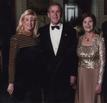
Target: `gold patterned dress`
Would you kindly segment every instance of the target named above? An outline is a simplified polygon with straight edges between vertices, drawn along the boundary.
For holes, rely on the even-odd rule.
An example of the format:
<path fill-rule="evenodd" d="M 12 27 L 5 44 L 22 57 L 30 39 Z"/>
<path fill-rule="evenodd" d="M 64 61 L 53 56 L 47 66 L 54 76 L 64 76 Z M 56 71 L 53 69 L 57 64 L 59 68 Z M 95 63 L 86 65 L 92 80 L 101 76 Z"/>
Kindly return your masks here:
<path fill-rule="evenodd" d="M 93 41 L 92 40 L 92 45 L 89 46 L 83 45 L 82 41 L 83 37 L 83 36 L 80 37 L 77 50 L 77 54 L 79 59 L 78 70 L 78 78 L 77 82 L 78 80 L 77 86 L 76 99 L 75 103 L 102 103 L 101 100 L 101 95 L 95 93 L 95 89 L 97 84 L 101 84 L 102 82 L 104 68 L 105 60 L 105 48 L 104 41 L 103 37 L 102 37 L 97 34 L 95 34 L 95 37 Z"/>

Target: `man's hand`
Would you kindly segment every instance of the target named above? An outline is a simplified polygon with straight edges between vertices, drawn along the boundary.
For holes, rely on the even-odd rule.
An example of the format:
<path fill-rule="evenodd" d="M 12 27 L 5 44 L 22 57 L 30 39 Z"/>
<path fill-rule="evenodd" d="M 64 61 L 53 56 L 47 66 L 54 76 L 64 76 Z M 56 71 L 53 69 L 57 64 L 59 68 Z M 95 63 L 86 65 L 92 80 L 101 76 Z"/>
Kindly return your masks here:
<path fill-rule="evenodd" d="M 70 76 L 70 84 L 74 90 L 75 88 L 76 90 L 76 76 Z"/>

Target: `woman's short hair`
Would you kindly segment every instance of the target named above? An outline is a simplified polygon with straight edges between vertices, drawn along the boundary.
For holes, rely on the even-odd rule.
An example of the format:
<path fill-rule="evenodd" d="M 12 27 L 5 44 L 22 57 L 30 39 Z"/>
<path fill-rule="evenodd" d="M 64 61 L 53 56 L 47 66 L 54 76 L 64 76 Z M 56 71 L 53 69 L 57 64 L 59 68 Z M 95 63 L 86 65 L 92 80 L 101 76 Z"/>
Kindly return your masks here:
<path fill-rule="evenodd" d="M 80 35 L 84 34 L 83 23 L 84 19 L 88 17 L 92 18 L 93 24 L 93 31 L 96 32 L 97 32 L 96 29 L 96 17 L 91 13 L 83 13 L 80 19 L 80 28 L 81 28 L 80 32 L 81 30 Z"/>
<path fill-rule="evenodd" d="M 32 11 L 34 10 L 28 9 L 24 11 L 21 15 L 19 20 L 18 25 L 16 29 L 16 32 L 19 33 L 23 33 L 24 32 L 23 25 L 23 21 L 25 17 L 25 16 L 30 15 L 32 15 L 34 18 L 35 22 L 35 26 L 33 31 L 34 35 L 36 35 L 38 30 L 38 25 L 37 16 L 36 12 Z"/>
<path fill-rule="evenodd" d="M 84 13 L 81 18 L 81 25 L 82 27 L 83 20 L 88 17 L 92 18 L 93 22 L 93 25 L 95 28 L 96 24 L 96 18 L 94 14 L 90 13 Z"/>

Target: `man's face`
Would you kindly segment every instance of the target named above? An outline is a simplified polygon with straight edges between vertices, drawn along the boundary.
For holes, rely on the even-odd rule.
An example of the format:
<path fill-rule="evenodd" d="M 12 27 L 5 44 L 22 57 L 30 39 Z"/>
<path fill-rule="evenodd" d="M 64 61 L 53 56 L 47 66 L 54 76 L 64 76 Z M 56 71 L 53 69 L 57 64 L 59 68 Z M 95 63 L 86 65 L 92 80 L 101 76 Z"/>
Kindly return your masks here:
<path fill-rule="evenodd" d="M 61 11 L 59 7 L 60 6 L 54 5 L 50 7 L 48 12 L 48 16 L 50 20 L 50 21 L 53 25 L 57 25 L 60 21 L 61 19 Z"/>

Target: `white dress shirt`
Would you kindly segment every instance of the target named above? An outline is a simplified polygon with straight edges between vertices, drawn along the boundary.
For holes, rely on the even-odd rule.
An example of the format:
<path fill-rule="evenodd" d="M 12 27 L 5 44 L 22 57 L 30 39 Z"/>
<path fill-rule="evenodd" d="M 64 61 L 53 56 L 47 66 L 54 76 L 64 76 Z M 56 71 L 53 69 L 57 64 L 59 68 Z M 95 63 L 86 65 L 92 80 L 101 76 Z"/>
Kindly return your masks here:
<path fill-rule="evenodd" d="M 59 29 L 55 28 L 56 29 L 52 30 L 51 26 L 55 26 L 52 24 L 50 24 L 50 35 L 51 41 L 53 48 L 55 56 L 56 55 L 58 50 L 61 37 L 63 26 L 63 24 L 59 23 L 61 24 L 56 25 L 59 26 Z"/>

